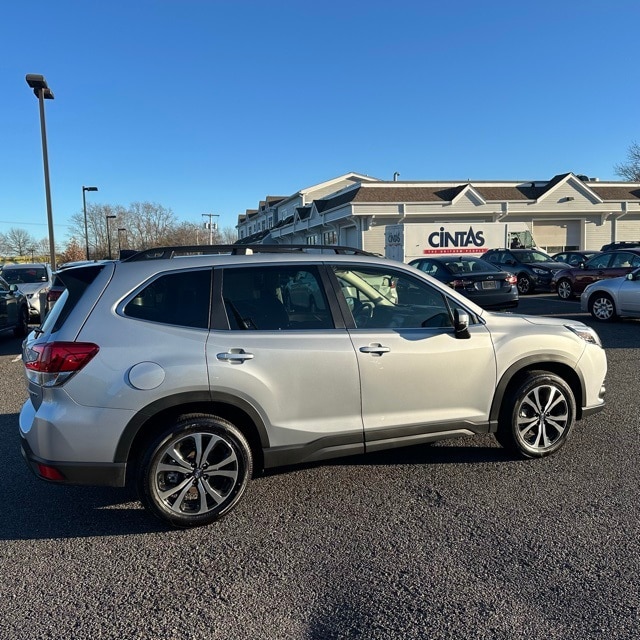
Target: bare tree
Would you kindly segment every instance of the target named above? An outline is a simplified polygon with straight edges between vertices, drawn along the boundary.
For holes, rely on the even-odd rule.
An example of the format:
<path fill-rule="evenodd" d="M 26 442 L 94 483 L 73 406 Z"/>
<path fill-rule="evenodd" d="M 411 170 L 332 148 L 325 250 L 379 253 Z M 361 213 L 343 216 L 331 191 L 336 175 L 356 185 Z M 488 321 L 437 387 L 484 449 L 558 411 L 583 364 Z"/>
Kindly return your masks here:
<path fill-rule="evenodd" d="M 116 216 L 109 219 L 109 230 L 112 252 L 119 246 L 118 236 L 123 239 L 122 248 L 140 250 L 156 246 L 171 245 L 188 245 L 209 244 L 209 231 L 203 229 L 202 225 L 194 222 L 182 222 L 178 223 L 172 211 L 158 204 L 149 202 L 136 202 L 126 207 L 87 203 L 87 225 L 89 241 L 90 258 L 103 258 L 107 256 L 109 241 L 107 237 L 107 216 Z M 84 214 L 83 211 L 71 215 L 68 242 L 73 240 L 81 246 L 85 247 Z M 212 234 L 214 243 L 232 244 L 238 238 L 235 229 L 229 227 L 222 230 L 216 228 Z M 127 230 L 119 233 L 118 228 Z"/>
<path fill-rule="evenodd" d="M 137 249 L 141 249 L 168 244 L 168 239 L 176 221 L 172 211 L 156 203 L 144 202 L 131 203 L 124 217 L 122 226 L 126 228 L 131 246 Z"/>
<path fill-rule="evenodd" d="M 231 227 L 226 227 L 219 232 L 220 236 L 220 242 L 223 244 L 234 244 L 237 239 L 237 232 L 235 228 Z"/>
<path fill-rule="evenodd" d="M 637 142 L 633 142 L 628 150 L 627 159 L 625 163 L 618 164 L 614 167 L 616 174 L 632 182 L 640 182 L 640 146 Z"/>
<path fill-rule="evenodd" d="M 90 259 L 101 259 L 107 257 L 109 241 L 107 237 L 107 227 L 108 225 L 112 248 L 117 246 L 117 229 L 124 226 L 123 222 L 127 216 L 127 210 L 119 205 L 114 206 L 91 203 L 87 205 L 87 231 Z M 81 211 L 71 216 L 70 223 L 69 241 L 74 240 L 82 247 L 86 247 L 84 213 Z M 110 219 L 107 224 L 107 216 L 116 216 Z"/>
<path fill-rule="evenodd" d="M 5 236 L 8 252 L 18 256 L 24 256 L 30 253 L 30 249 L 35 247 L 36 242 L 32 236 L 25 230 L 17 228 L 11 228 Z"/>

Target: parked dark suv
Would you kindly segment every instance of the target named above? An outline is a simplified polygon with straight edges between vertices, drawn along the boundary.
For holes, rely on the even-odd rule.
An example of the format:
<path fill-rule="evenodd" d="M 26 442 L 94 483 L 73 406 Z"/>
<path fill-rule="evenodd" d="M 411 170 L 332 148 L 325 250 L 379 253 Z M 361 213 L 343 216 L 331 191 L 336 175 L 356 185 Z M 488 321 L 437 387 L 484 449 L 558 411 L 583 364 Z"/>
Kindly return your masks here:
<path fill-rule="evenodd" d="M 544 252 L 536 249 L 492 249 L 483 254 L 482 258 L 504 270 L 511 272 L 517 276 L 517 284 L 518 290 L 521 295 L 531 294 L 537 289 L 551 290 L 551 283 L 554 273 L 567 267 L 566 263 L 557 262 Z"/>
<path fill-rule="evenodd" d="M 594 329 L 574 320 L 490 313 L 439 281 L 407 265 L 343 247 L 245 245 L 230 247 L 179 247 L 147 250 L 124 260 L 65 269 L 58 273 L 66 287 L 38 331 L 33 331 L 23 344 L 23 359 L 29 393 L 19 418 L 23 455 L 37 476 L 61 484 L 136 485 L 143 504 L 158 517 L 178 527 L 205 525 L 230 512 L 241 499 L 254 471 L 475 434 L 494 433 L 499 442 L 524 458 L 538 458 L 555 453 L 564 445 L 576 421 L 604 408 L 606 354 Z M 305 282 L 313 296 L 285 302 L 291 282 Z"/>

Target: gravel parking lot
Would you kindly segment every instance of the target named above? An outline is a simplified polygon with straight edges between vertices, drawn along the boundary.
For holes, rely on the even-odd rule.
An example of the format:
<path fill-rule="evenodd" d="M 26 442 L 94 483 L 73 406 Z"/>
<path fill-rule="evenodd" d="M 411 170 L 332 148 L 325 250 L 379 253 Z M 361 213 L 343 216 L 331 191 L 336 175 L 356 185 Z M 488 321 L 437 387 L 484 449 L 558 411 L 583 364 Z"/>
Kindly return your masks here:
<path fill-rule="evenodd" d="M 0 339 L 0 442 L 7 455 L 3 468 L 3 514 L 0 523 L 0 639 L 4 640 L 56 638 L 196 639 L 291 638 L 577 639 L 640 638 L 640 522 L 638 461 L 640 457 L 638 375 L 640 320 L 629 320 L 610 325 L 594 324 L 578 305 L 544 294 L 524 298 L 518 311 L 579 319 L 598 328 L 609 358 L 606 410 L 579 423 L 566 447 L 556 456 L 534 462 L 512 459 L 489 435 L 282 470 L 259 478 L 251 484 L 246 498 L 231 515 L 211 527 L 187 531 L 172 531 L 150 519 L 133 497 L 119 490 L 54 486 L 34 479 L 20 457 L 17 417 L 26 395 L 17 339 Z"/>

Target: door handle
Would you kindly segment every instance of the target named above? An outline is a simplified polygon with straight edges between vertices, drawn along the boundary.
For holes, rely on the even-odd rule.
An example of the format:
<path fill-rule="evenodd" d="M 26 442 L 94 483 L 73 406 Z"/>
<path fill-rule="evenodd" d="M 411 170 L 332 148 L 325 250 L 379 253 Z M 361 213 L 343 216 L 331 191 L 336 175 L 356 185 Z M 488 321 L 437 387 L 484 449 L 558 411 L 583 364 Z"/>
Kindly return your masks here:
<path fill-rule="evenodd" d="M 234 363 L 240 363 L 254 358 L 254 354 L 245 352 L 240 349 L 240 350 L 228 352 L 220 353 L 216 356 L 218 360 L 223 361 Z"/>
<path fill-rule="evenodd" d="M 372 345 L 360 347 L 359 351 L 363 353 L 368 353 L 376 355 L 380 355 L 390 352 L 390 348 L 383 346 L 380 344 L 372 344 Z"/>

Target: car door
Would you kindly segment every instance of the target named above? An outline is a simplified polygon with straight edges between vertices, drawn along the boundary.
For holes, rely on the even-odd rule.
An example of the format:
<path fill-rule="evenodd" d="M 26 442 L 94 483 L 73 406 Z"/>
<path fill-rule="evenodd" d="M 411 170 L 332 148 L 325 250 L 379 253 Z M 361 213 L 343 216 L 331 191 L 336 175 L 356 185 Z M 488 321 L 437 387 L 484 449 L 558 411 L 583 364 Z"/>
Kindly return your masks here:
<path fill-rule="evenodd" d="M 11 326 L 9 316 L 12 306 L 15 314 L 15 296 L 10 292 L 8 283 L 0 278 L 0 330 L 3 330 L 8 327 Z"/>
<path fill-rule="evenodd" d="M 622 314 L 629 313 L 633 315 L 640 315 L 640 270 L 634 274 L 634 279 L 625 279 L 618 292 L 618 302 L 620 310 Z"/>
<path fill-rule="evenodd" d="M 597 256 L 586 262 L 583 268 L 577 268 L 573 270 L 574 276 L 574 282 L 573 287 L 575 291 L 579 293 L 583 291 L 588 284 L 604 279 L 607 275 L 608 269 L 614 256 L 613 252 Z"/>
<path fill-rule="evenodd" d="M 288 265 L 233 266 L 216 270 L 214 300 L 218 300 L 213 325 L 206 347 L 210 386 L 213 397 L 232 394 L 258 414 L 267 428 L 270 451 L 338 447 L 351 447 L 352 454 L 363 450 L 363 429 L 360 405 L 360 386 L 357 360 L 346 327 L 333 319 L 338 306 L 335 297 L 330 308 L 320 267 L 316 265 Z M 287 308 L 284 303 L 286 285 L 296 279 L 314 282 L 314 289 L 322 298 L 313 312 L 307 305 Z"/>
<path fill-rule="evenodd" d="M 469 339 L 457 339 L 454 332 L 450 299 L 424 279 L 391 267 L 370 266 L 354 267 L 335 264 L 332 268 L 340 290 L 346 292 L 358 291 L 358 301 L 344 300 L 345 308 L 352 310 L 353 324 L 348 331 L 358 359 L 362 393 L 362 411 L 367 449 L 385 447 L 389 440 L 401 438 L 408 442 L 423 435 L 443 431 L 465 430 L 472 424 L 486 424 L 496 384 L 496 364 L 491 336 L 485 326 L 472 316 Z M 367 279 L 378 276 L 390 278 L 395 282 L 396 301 L 384 298 L 367 285 Z"/>

